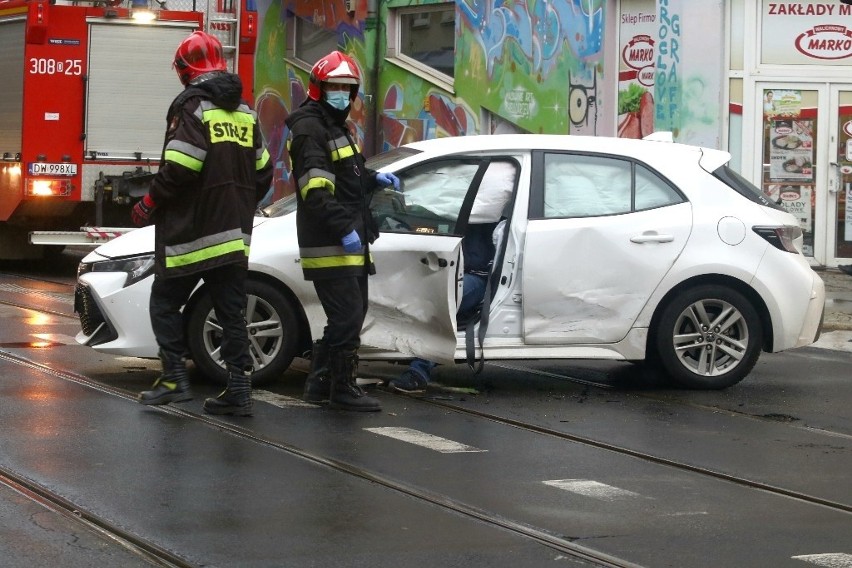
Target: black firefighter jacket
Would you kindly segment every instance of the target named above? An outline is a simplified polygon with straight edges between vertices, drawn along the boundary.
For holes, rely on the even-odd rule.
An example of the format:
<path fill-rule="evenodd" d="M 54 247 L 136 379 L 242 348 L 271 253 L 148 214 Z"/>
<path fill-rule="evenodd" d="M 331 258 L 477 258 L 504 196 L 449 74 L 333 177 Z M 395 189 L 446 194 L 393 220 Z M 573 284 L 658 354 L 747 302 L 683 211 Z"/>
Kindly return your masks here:
<path fill-rule="evenodd" d="M 288 117 L 286 122 L 290 130 L 289 150 L 298 203 L 297 212 L 297 230 L 303 276 L 307 280 L 345 277 L 376 273 L 367 245 L 378 237 L 378 229 L 369 210 L 368 198 L 376 186 L 376 172 L 367 168 L 359 147 L 351 137 L 345 123 L 345 112 L 332 116 L 333 109 L 310 99 Z M 363 245 L 362 250 L 355 253 L 344 252 L 341 240 L 353 230 L 357 231 Z"/>
<path fill-rule="evenodd" d="M 197 86 L 187 87 L 173 102 L 168 113 L 165 146 L 159 170 L 153 180 L 149 192 L 156 205 L 152 218 L 156 226 L 155 251 L 157 275 L 165 278 L 191 274 L 229 264 L 247 265 L 254 215 L 258 203 L 268 191 L 272 178 L 272 164 L 263 142 L 255 112 L 241 100 L 242 85 L 238 75 L 223 72 Z"/>

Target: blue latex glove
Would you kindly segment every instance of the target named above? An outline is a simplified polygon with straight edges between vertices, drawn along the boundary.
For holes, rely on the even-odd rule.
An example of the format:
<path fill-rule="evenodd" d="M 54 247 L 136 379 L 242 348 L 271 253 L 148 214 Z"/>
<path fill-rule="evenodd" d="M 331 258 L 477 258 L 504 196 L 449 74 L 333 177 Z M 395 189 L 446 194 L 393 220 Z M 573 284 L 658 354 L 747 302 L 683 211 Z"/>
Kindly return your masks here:
<path fill-rule="evenodd" d="M 395 191 L 400 191 L 400 182 L 399 178 L 392 173 L 378 173 L 376 176 L 376 182 L 383 186 L 387 187 L 392 185 Z"/>
<path fill-rule="evenodd" d="M 351 232 L 342 238 L 342 243 L 344 250 L 348 253 L 356 253 L 360 251 L 362 247 L 361 241 L 357 231 L 353 230 Z"/>

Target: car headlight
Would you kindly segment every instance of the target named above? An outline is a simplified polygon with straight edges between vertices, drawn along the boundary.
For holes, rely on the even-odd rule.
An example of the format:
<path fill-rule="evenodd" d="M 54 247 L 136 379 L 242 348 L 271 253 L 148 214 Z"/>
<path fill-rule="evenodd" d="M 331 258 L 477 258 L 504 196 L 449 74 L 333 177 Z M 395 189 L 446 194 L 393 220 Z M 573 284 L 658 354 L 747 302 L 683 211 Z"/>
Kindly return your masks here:
<path fill-rule="evenodd" d="M 153 253 L 148 255 L 131 257 L 93 262 L 89 263 L 83 262 L 79 263 L 77 274 L 78 278 L 82 275 L 91 272 L 123 272 L 127 274 L 124 288 L 147 277 L 153 272 L 155 262 Z"/>

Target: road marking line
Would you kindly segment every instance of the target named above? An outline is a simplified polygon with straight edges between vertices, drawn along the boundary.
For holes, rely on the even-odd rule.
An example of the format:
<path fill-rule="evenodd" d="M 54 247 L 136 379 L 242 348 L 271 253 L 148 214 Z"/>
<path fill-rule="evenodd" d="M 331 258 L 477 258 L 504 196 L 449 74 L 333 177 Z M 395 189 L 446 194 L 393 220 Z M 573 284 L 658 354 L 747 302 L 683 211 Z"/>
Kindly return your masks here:
<path fill-rule="evenodd" d="M 634 497 L 639 497 L 640 495 L 634 492 L 594 481 L 581 479 L 564 479 L 560 480 L 555 480 L 543 481 L 544 484 L 564 490 L 576 493 L 584 496 L 607 500 L 613 500 L 621 498 Z"/>
<path fill-rule="evenodd" d="M 252 389 L 252 396 L 253 400 L 267 403 L 280 408 L 319 408 L 318 405 L 308 403 L 296 398 L 286 396 L 259 389 Z"/>
<path fill-rule="evenodd" d="M 399 427 L 379 427 L 377 428 L 365 428 L 365 430 L 381 435 L 389 437 L 437 451 L 443 453 L 484 452 L 488 450 L 483 450 L 419 431 L 407 428 Z"/>
<path fill-rule="evenodd" d="M 62 334 L 40 334 L 30 334 L 34 337 L 43 341 L 48 341 L 54 343 L 60 343 L 66 345 L 77 345 L 77 342 L 75 338 L 71 336 Z"/>
<path fill-rule="evenodd" d="M 793 556 L 792 559 L 800 560 L 827 568 L 848 568 L 852 567 L 852 554 L 840 553 L 828 553 L 824 554 L 818 554 Z"/>
<path fill-rule="evenodd" d="M 14 284 L 9 284 L 5 283 L 0 285 L 0 291 L 5 292 L 29 295 L 33 295 L 45 297 L 64 302 L 73 302 L 74 296 L 74 292 L 65 293 L 34 289 Z"/>

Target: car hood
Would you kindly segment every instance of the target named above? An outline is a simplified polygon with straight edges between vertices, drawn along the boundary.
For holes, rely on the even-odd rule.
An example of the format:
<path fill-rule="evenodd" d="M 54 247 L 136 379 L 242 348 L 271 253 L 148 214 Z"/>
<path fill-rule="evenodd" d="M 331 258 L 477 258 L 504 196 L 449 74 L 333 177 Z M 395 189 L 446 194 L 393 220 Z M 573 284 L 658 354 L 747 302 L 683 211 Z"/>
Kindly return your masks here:
<path fill-rule="evenodd" d="M 154 253 L 155 242 L 154 238 L 155 232 L 154 226 L 148 226 L 130 231 L 99 246 L 82 260 L 88 262 L 105 258 L 113 259 Z M 266 217 L 254 216 L 254 228 L 271 219 Z"/>

